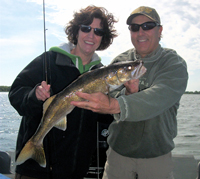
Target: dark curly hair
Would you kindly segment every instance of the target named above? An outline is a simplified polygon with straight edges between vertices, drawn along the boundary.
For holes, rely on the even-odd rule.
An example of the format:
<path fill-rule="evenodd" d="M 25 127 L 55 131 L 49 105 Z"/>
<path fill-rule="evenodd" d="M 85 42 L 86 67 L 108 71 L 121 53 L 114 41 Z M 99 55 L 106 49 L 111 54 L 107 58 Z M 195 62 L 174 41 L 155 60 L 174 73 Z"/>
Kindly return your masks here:
<path fill-rule="evenodd" d="M 119 22 L 113 18 L 115 17 L 105 9 L 106 8 L 93 6 L 89 6 L 85 8 L 80 10 L 80 12 L 75 12 L 74 15 L 74 19 L 69 22 L 66 26 L 65 29 L 65 33 L 67 34 L 68 38 L 69 41 L 75 45 L 77 45 L 77 35 L 81 24 L 82 25 L 88 25 L 92 24 L 94 18 L 97 18 L 101 20 L 101 27 L 104 29 L 105 33 L 102 38 L 102 40 L 100 46 L 96 49 L 99 50 L 103 50 L 109 47 L 112 43 L 114 38 L 118 36 L 116 31 L 114 28 L 114 23 Z"/>

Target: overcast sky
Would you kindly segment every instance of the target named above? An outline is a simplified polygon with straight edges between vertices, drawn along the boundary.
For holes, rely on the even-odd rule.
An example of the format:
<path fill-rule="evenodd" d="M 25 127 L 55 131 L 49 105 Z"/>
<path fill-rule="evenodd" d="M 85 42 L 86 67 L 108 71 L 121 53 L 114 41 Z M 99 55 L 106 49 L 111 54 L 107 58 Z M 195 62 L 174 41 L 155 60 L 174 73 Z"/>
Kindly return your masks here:
<path fill-rule="evenodd" d="M 76 0 L 72 1 L 62 0 L 45 0 L 46 20 L 46 40 L 47 50 L 51 47 L 67 41 L 64 31 L 64 27 L 73 17 L 74 12 L 86 7 L 89 5 L 102 6 L 106 8 L 110 12 L 119 20 L 115 26 L 118 32 L 119 36 L 115 38 L 113 43 L 107 50 L 100 52 L 101 51 L 96 52 L 102 57 L 102 63 L 106 65 L 109 64 L 112 59 L 120 53 L 133 47 L 130 40 L 130 34 L 125 21 L 132 11 L 138 7 L 143 5 L 153 7 L 156 9 L 160 16 L 163 27 L 163 37 L 160 42 L 163 47 L 175 49 L 179 55 L 183 57 L 186 61 L 188 66 L 189 78 L 187 91 L 200 91 L 200 11 L 200 0 L 194 0 L 136 0 L 124 0 L 120 1 L 112 0 L 103 0 L 99 1 L 93 0 Z M 44 52 L 43 7 L 43 0 L 1 0 L 0 5 L 0 86 L 5 85 L 10 86 L 17 75 L 27 64 L 42 53 Z"/>

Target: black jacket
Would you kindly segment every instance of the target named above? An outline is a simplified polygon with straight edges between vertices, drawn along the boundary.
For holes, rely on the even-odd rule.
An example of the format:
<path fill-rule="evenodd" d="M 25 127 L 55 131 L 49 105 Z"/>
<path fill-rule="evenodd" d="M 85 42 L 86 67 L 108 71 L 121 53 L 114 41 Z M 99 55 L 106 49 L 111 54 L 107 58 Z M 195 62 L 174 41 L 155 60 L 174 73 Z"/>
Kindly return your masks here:
<path fill-rule="evenodd" d="M 64 131 L 54 128 L 46 135 L 43 142 L 47 164 L 47 168 L 40 167 L 38 163 L 31 159 L 27 160 L 23 164 L 16 166 L 16 172 L 23 175 L 38 178 L 51 178 L 60 179 L 70 177 L 76 178 L 85 176 L 88 170 L 91 156 L 96 146 L 96 136 L 97 132 L 96 126 L 98 119 L 102 118 L 102 116 L 91 111 L 75 108 L 71 113 L 67 115 L 67 130 Z M 44 54 L 35 59 L 22 70 L 15 80 L 11 87 L 9 94 L 9 98 L 12 105 L 22 117 L 22 119 L 17 139 L 16 154 L 16 158 L 26 143 L 35 132 L 40 122 L 42 115 L 42 109 L 43 103 L 42 101 L 38 101 L 35 95 L 35 89 L 44 79 L 44 70 L 43 66 L 44 60 Z M 62 90 L 78 77 L 80 74 L 79 70 L 75 67 L 73 63 L 69 57 L 55 52 L 50 51 L 46 54 L 50 67 L 48 73 L 48 81 L 50 81 L 51 87 L 51 95 L 56 94 Z M 101 63 L 93 68 L 97 68 L 103 65 Z M 110 116 L 103 115 L 105 121 L 107 116 L 110 120 Z M 59 62 L 65 60 L 65 65 Z"/>

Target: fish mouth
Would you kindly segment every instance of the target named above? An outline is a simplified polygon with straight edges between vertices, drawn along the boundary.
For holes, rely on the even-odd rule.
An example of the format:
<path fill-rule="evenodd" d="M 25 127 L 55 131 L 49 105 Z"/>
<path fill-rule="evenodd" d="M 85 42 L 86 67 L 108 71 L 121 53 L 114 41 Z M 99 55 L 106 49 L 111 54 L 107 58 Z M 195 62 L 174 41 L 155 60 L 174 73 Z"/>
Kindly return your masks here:
<path fill-rule="evenodd" d="M 131 74 L 133 79 L 138 79 L 146 73 L 147 69 L 143 66 L 143 62 L 141 60 L 140 63 L 135 67 L 135 71 L 134 69 Z"/>

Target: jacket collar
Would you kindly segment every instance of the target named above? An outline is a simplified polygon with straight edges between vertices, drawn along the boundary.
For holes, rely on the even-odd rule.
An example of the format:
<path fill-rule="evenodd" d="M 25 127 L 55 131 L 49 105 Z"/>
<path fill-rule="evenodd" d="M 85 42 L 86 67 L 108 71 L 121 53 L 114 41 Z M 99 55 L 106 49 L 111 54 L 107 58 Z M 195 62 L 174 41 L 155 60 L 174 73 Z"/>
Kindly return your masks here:
<path fill-rule="evenodd" d="M 79 70 L 81 74 L 88 71 L 89 70 L 94 66 L 101 63 L 101 59 L 95 52 L 93 55 L 91 62 L 88 64 L 83 66 L 82 63 L 82 61 L 80 57 L 72 54 L 70 53 L 73 48 L 76 46 L 69 42 L 70 43 L 63 43 L 56 47 L 51 47 L 50 50 L 58 53 L 56 60 L 56 64 L 58 65 L 65 66 L 73 66 L 75 65 Z"/>
<path fill-rule="evenodd" d="M 138 54 L 137 55 L 136 50 L 135 48 L 133 54 L 134 52 L 134 59 L 141 59 L 141 60 L 149 62 L 156 61 L 158 56 L 160 56 L 162 50 L 160 49 L 162 49 L 160 43 L 158 46 L 154 51 L 143 58 Z"/>

